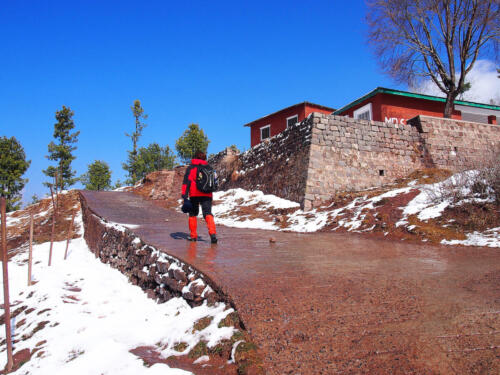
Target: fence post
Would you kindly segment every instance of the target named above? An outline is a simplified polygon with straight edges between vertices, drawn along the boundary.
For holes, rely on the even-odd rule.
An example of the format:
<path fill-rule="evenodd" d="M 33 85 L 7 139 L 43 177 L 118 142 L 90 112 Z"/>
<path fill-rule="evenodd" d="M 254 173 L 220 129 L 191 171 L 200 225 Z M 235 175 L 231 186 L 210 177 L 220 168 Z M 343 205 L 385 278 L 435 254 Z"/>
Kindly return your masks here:
<path fill-rule="evenodd" d="M 34 211 L 30 210 L 30 229 L 29 248 L 29 252 L 28 273 L 28 286 L 32 286 L 32 251 L 33 237 L 34 221 L 33 212 Z"/>
<path fill-rule="evenodd" d="M 56 207 L 54 201 L 54 196 L 52 186 L 50 186 L 51 195 L 52 199 L 53 211 L 52 221 L 51 236 L 51 240 L 49 253 L 49 257 L 48 266 L 51 266 L 52 253 L 54 237 L 55 225 L 56 211 Z"/>
<path fill-rule="evenodd" d="M 72 218 L 69 229 L 68 234 L 66 247 L 64 256 L 64 260 L 66 260 L 67 256 L 68 249 L 69 245 L 69 242 L 71 238 L 73 226 L 74 221 L 76 213 L 73 213 Z"/>
<path fill-rule="evenodd" d="M 2 233 L 2 260 L 3 266 L 4 304 L 4 316 L 6 333 L 7 355 L 7 361 L 6 370 L 7 372 L 11 371 L 13 365 L 12 346 L 11 327 L 10 306 L 9 295 L 8 272 L 8 259 L 6 239 L 6 201 L 4 197 L 0 197 L 0 206 L 2 225 L 1 223 Z"/>

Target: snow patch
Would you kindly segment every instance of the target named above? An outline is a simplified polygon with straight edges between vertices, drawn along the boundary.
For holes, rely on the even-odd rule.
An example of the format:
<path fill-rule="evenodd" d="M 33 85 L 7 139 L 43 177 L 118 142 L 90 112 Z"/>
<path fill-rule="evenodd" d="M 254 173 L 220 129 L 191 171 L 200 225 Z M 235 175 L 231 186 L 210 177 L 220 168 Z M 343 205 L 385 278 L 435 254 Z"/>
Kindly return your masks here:
<path fill-rule="evenodd" d="M 37 344 L 40 351 L 13 374 L 91 374 L 96 372 L 105 374 L 162 375 L 191 374 L 185 371 L 171 368 L 165 364 L 157 364 L 145 368 L 141 359 L 128 351 L 140 346 L 153 346 L 158 348 L 165 357 L 184 354 L 172 349 L 177 343 L 187 343 L 186 354 L 201 340 L 207 341 L 210 348 L 222 340 L 230 338 L 236 330 L 232 327 L 218 327 L 219 322 L 234 310 L 219 302 L 210 308 L 206 303 L 192 309 L 183 298 L 174 298 L 163 304 L 157 304 L 146 296 L 140 288 L 129 283 L 125 275 L 98 260 L 89 250 L 83 238 L 70 240 L 70 250 L 67 261 L 63 260 L 66 241 L 54 242 L 52 266 L 48 267 L 47 262 L 50 243 L 35 245 L 33 249 L 33 277 L 38 283 L 27 288 L 27 252 L 22 252 L 13 257 L 9 263 L 9 276 L 11 301 L 19 307 L 35 308 L 33 312 L 26 310 L 12 320 L 14 340 L 22 339 L 16 345 L 16 352 L 23 349 L 34 350 Z M 194 323 L 204 317 L 212 317 L 210 325 L 201 331 L 193 331 Z M 6 354 L 1 352 L 0 367 L 5 366 Z M 0 341 L 6 338 L 3 327 L 0 331 Z M 29 338 L 21 339 L 26 334 Z"/>

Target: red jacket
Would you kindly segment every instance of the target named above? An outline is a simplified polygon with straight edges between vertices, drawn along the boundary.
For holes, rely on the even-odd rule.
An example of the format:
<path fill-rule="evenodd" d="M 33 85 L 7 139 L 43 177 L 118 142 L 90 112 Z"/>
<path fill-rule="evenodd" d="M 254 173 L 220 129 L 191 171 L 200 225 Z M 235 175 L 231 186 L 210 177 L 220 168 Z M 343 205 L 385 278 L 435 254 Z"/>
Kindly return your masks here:
<path fill-rule="evenodd" d="M 182 188 L 182 196 L 188 195 L 191 197 L 208 197 L 212 198 L 212 193 L 205 193 L 198 190 L 196 184 L 197 165 L 208 165 L 207 161 L 199 159 L 191 159 L 191 165 L 187 169 L 184 178 Z"/>

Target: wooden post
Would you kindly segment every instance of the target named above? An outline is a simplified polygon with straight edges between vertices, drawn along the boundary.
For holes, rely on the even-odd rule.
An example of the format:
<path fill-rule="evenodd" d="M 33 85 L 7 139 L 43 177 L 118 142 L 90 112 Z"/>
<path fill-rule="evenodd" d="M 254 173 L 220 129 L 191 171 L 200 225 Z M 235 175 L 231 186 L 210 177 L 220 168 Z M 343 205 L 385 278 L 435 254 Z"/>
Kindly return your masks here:
<path fill-rule="evenodd" d="M 32 286 L 32 251 L 33 237 L 34 221 L 33 212 L 34 211 L 30 210 L 30 229 L 29 248 L 29 252 L 28 273 L 28 286 Z"/>
<path fill-rule="evenodd" d="M 59 184 L 58 177 L 58 173 L 56 170 L 55 175 L 55 208 L 55 212 L 57 212 L 57 209 L 59 205 L 59 202 L 58 197 L 59 199 L 58 192 L 58 182 Z"/>
<path fill-rule="evenodd" d="M 7 234 L 6 231 L 6 201 L 4 197 L 0 197 L 0 203 L 1 219 L 2 223 L 1 228 L 2 226 L 2 259 L 3 267 L 4 305 L 4 316 L 6 333 L 7 353 L 7 360 L 6 371 L 9 372 L 11 371 L 13 364 L 12 346 L 11 327 L 10 306 L 9 295 L 8 272 L 8 259 L 6 239 Z"/>
<path fill-rule="evenodd" d="M 51 195 L 52 199 L 53 209 L 52 223 L 51 234 L 51 240 L 49 253 L 49 257 L 48 266 L 51 266 L 52 253 L 54 238 L 55 224 L 56 212 L 56 208 L 54 200 L 54 196 L 52 186 L 50 186 Z"/>
<path fill-rule="evenodd" d="M 73 226 L 74 221 L 76 213 L 73 213 L 72 218 L 69 229 L 68 234 L 66 247 L 64 256 L 64 260 L 66 260 L 67 256 L 68 249 L 69 245 L 69 242 L 71 238 Z"/>

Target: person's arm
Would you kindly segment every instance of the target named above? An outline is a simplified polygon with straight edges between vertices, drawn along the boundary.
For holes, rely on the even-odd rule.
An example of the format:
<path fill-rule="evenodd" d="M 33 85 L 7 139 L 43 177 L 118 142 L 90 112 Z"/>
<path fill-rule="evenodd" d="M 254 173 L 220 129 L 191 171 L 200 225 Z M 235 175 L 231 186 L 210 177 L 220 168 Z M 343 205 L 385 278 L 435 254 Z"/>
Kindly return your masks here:
<path fill-rule="evenodd" d="M 189 190 L 191 182 L 189 179 L 189 176 L 192 168 L 191 166 L 187 168 L 187 169 L 184 176 L 182 188 L 181 195 L 183 199 L 187 199 L 189 194 Z"/>

